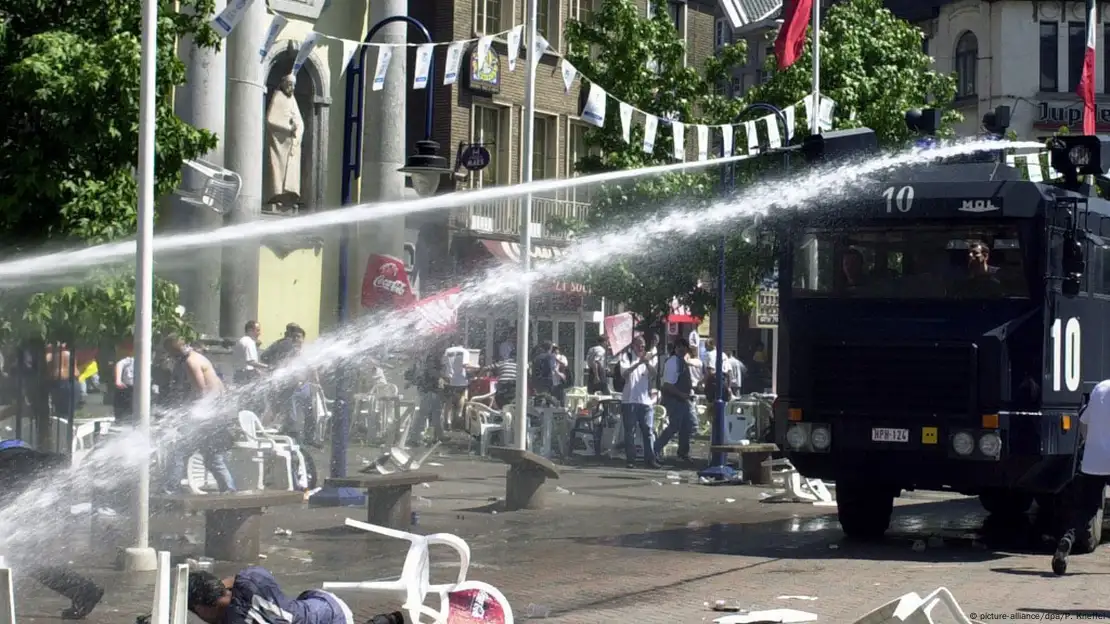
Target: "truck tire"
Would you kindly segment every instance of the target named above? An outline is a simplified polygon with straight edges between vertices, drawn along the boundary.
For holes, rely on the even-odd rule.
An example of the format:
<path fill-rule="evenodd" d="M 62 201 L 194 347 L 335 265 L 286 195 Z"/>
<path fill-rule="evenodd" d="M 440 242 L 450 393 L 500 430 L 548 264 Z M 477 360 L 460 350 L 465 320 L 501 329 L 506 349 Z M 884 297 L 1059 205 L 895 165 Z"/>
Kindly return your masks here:
<path fill-rule="evenodd" d="M 1079 554 L 1088 554 L 1094 552 L 1100 544 L 1102 539 L 1105 505 L 1105 489 L 1104 491 L 1103 503 L 1092 517 L 1086 521 L 1085 529 L 1076 536 L 1076 541 L 1073 547 L 1073 552 Z"/>
<path fill-rule="evenodd" d="M 979 494 L 979 500 L 985 510 L 992 515 L 1007 516 L 1018 516 L 1028 512 L 1033 502 L 1033 494 L 1011 490 L 999 489 L 985 491 Z"/>
<path fill-rule="evenodd" d="M 868 484 L 853 484 L 837 482 L 836 497 L 839 521 L 845 535 L 851 539 L 869 540 L 881 538 L 889 526 L 893 508 L 894 495 L 888 490 Z"/>

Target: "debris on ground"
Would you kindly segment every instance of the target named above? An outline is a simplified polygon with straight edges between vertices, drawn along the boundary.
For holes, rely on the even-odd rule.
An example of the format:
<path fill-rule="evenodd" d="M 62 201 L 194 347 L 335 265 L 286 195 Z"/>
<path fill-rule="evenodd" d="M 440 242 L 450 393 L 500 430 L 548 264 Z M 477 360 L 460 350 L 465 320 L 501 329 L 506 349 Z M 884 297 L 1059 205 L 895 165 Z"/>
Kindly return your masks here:
<path fill-rule="evenodd" d="M 550 617 L 550 608 L 542 605 L 530 604 L 526 608 L 523 617 L 526 618 L 531 618 L 538 619 Z"/>
<path fill-rule="evenodd" d="M 778 597 L 775 599 L 784 600 L 799 600 L 814 601 L 819 599 L 815 596 L 797 595 L 783 595 Z"/>
<path fill-rule="evenodd" d="M 443 467 L 443 463 L 433 462 L 429 462 L 428 466 L 437 467 Z M 440 455 L 438 456 L 443 456 L 441 455 Z"/>
<path fill-rule="evenodd" d="M 738 601 L 734 600 L 716 600 L 711 608 L 714 611 L 735 613 L 743 611 L 747 611 L 741 607 Z"/>
<path fill-rule="evenodd" d="M 736 499 L 732 498 L 726 498 L 724 499 L 726 503 L 732 503 L 736 502 Z"/>
<path fill-rule="evenodd" d="M 279 527 L 275 529 L 274 534 L 276 536 L 281 536 L 288 537 L 292 536 L 292 531 L 288 529 L 284 529 Z"/>
<path fill-rule="evenodd" d="M 723 616 L 712 621 L 716 624 L 761 624 L 771 622 L 785 624 L 798 624 L 817 621 L 819 617 L 815 614 L 791 609 L 774 609 L 770 610 L 752 611 L 747 613 Z"/>
<path fill-rule="evenodd" d="M 561 486 L 556 486 L 555 491 L 556 493 L 565 494 L 573 494 L 573 492 Z"/>

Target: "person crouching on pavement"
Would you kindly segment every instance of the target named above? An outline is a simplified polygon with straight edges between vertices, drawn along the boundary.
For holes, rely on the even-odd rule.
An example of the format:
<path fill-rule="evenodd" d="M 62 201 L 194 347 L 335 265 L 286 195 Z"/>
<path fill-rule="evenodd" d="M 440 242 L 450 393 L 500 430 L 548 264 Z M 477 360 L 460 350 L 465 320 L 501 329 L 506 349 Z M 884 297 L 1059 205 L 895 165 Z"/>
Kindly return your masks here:
<path fill-rule="evenodd" d="M 67 455 L 35 451 L 20 440 L 7 440 L 0 443 L 0 494 L 3 498 L 2 505 L 7 506 L 20 494 L 42 477 L 65 470 L 71 464 Z M 61 613 L 62 618 L 72 620 L 85 618 L 96 607 L 105 592 L 93 582 L 67 567 L 42 565 L 43 552 L 28 552 L 26 558 L 18 557 L 13 561 L 17 572 L 23 571 L 43 585 L 71 601 L 72 605 Z M 8 553 L 9 557 L 17 553 Z"/>
<path fill-rule="evenodd" d="M 286 597 L 272 573 L 260 567 L 248 567 L 239 572 L 235 577 L 222 579 L 206 571 L 189 573 L 187 608 L 207 624 L 353 624 L 353 616 L 349 606 L 332 593 L 320 590 L 308 590 L 293 598 Z"/>
<path fill-rule="evenodd" d="M 1080 415 L 1080 435 L 1084 445 L 1078 473 L 1075 477 L 1078 492 L 1062 536 L 1052 559 L 1052 571 L 1061 576 L 1067 572 L 1067 560 L 1078 534 L 1086 532 L 1088 523 L 1104 504 L 1104 487 L 1110 483 L 1110 380 L 1104 380 L 1093 388 L 1088 402 Z"/>

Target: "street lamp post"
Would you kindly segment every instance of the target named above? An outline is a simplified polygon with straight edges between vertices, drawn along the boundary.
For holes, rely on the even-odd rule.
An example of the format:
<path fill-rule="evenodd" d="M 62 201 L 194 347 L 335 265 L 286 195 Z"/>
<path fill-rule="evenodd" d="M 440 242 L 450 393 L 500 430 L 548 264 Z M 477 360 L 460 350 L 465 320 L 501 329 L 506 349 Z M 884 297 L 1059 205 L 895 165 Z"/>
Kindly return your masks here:
<path fill-rule="evenodd" d="M 343 206 L 352 205 L 355 184 L 361 176 L 365 93 L 365 59 L 368 46 L 361 46 L 346 68 L 345 127 L 343 149 L 343 176 L 341 188 L 341 201 Z M 426 82 L 426 114 L 424 139 L 416 142 L 416 153 L 410 156 L 401 171 L 412 178 L 414 191 L 423 196 L 433 196 L 438 189 L 442 176 L 453 173 L 444 157 L 438 155 L 439 145 L 432 138 L 434 114 L 434 79 Z M 332 450 L 329 474 L 334 478 L 343 478 L 346 474 L 350 420 L 349 371 L 341 371 L 336 380 L 335 414 L 332 430 Z M 339 246 L 337 319 L 340 326 L 348 322 L 348 291 L 350 228 L 345 224 L 341 229 Z M 346 488 L 324 488 L 310 499 L 313 505 L 336 505 L 361 504 L 365 497 L 357 490 Z M 416 29 L 423 36 L 425 43 L 435 43 L 423 22 L 406 15 L 394 15 L 377 22 L 367 33 L 363 43 L 369 43 L 384 26 L 398 22 L 404 22 Z M 434 54 L 429 62 L 429 76 L 434 76 Z"/>
<path fill-rule="evenodd" d="M 135 389 L 132 408 L 137 416 L 138 430 L 145 444 L 150 444 L 152 347 L 153 335 L 153 257 L 155 182 L 156 80 L 158 4 L 155 0 L 143 0 L 141 7 L 141 37 L 138 184 L 135 314 Z M 138 482 L 133 495 L 133 545 L 124 551 L 122 559 L 123 568 L 128 571 L 151 571 L 157 568 L 157 555 L 149 543 L 150 461 L 139 461 Z"/>
<path fill-rule="evenodd" d="M 714 407 L 714 417 L 711 441 L 711 446 L 724 446 L 724 437 L 726 409 L 724 379 L 724 327 L 726 284 L 726 238 L 723 234 L 718 241 L 717 304 L 716 309 L 717 322 L 715 335 L 716 347 L 715 373 L 717 390 Z M 709 479 L 730 480 L 735 478 L 735 471 L 727 462 L 727 453 L 712 452 L 709 465 L 698 474 Z M 763 110 L 773 113 L 784 130 L 783 135 L 786 145 L 792 140 L 791 131 L 783 111 L 779 108 L 770 104 L 756 102 L 748 106 L 736 116 L 737 121 L 752 110 Z M 735 186 L 735 164 L 729 164 L 722 172 L 723 186 L 730 191 Z M 722 153 L 723 157 L 730 156 Z"/>

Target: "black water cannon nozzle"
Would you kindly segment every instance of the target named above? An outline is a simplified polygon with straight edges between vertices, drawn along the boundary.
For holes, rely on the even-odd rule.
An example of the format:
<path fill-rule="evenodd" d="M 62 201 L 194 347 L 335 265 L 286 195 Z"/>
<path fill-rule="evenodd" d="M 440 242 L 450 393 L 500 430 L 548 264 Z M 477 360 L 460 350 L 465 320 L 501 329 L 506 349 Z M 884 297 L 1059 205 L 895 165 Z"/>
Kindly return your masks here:
<path fill-rule="evenodd" d="M 878 152 L 878 142 L 874 131 L 868 128 L 857 128 L 848 130 L 832 131 L 821 134 L 809 135 L 803 141 L 801 148 L 807 162 L 814 163 L 846 158 L 859 154 L 870 154 Z"/>
<path fill-rule="evenodd" d="M 1009 127 L 1011 122 L 1011 110 L 1009 106 L 1002 105 L 997 107 L 994 111 L 985 113 L 982 119 L 982 126 L 990 133 L 999 136 L 1004 136 Z"/>
<path fill-rule="evenodd" d="M 911 109 L 905 113 L 905 120 L 908 128 L 913 132 L 928 135 L 934 135 L 939 130 L 941 123 L 941 110 L 933 108 L 923 109 Z"/>
<path fill-rule="evenodd" d="M 1050 160 L 1051 166 L 1062 174 L 1068 184 L 1077 184 L 1080 175 L 1095 175 L 1102 176 L 1110 172 L 1110 138 L 1091 135 L 1060 135 L 1052 138 L 1049 143 Z"/>

